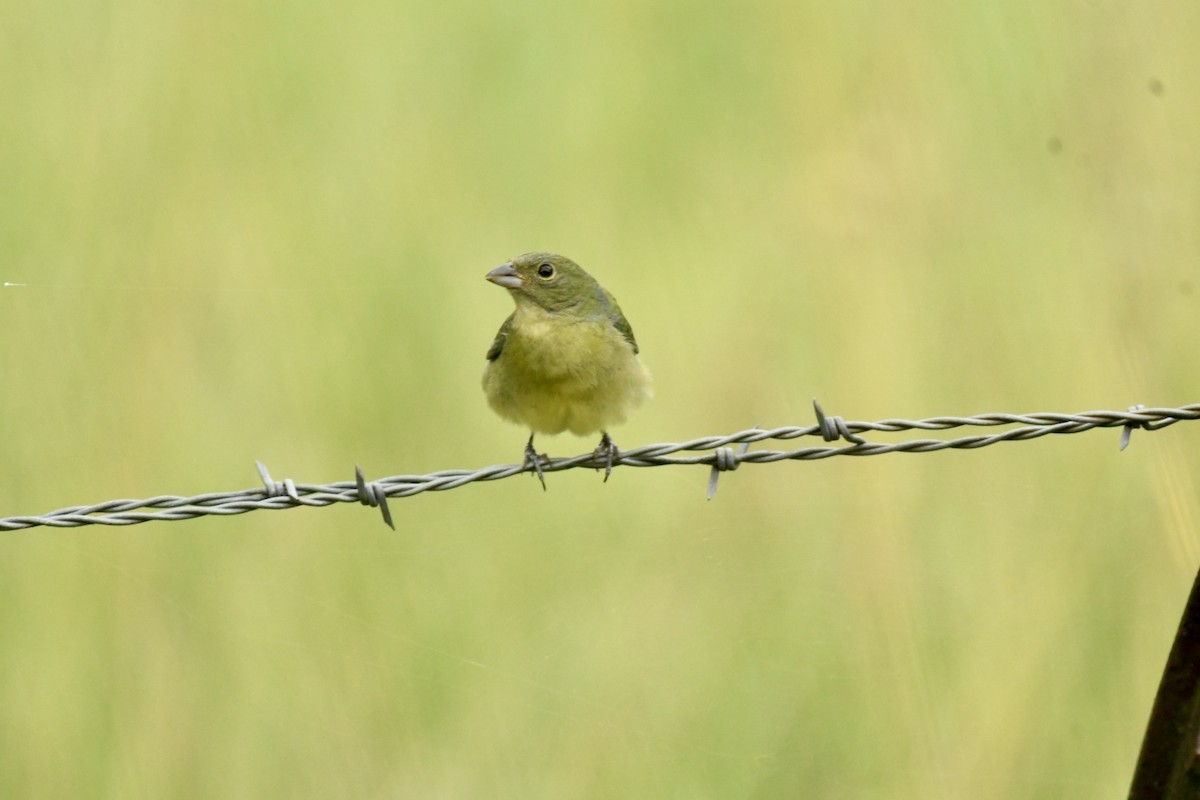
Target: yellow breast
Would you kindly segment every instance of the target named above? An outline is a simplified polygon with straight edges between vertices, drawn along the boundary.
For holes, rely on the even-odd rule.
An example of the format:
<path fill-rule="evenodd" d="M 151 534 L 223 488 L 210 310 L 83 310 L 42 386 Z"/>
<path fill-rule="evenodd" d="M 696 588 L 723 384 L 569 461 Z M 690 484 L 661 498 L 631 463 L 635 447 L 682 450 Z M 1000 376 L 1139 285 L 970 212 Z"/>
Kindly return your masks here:
<path fill-rule="evenodd" d="M 500 356 L 488 364 L 482 380 L 489 405 L 503 418 L 527 426 L 535 433 L 553 434 L 568 430 L 580 435 L 595 433 L 625 420 L 629 413 L 651 396 L 650 376 L 631 346 L 606 318 L 570 318 L 537 309 L 520 309 L 514 318 L 512 329 Z"/>

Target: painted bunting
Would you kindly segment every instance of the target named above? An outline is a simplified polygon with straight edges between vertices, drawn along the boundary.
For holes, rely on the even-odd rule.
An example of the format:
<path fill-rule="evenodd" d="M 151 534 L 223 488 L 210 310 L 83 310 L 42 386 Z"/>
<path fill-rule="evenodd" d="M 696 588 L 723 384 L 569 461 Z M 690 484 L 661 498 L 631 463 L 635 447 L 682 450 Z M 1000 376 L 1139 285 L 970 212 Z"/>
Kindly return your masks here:
<path fill-rule="evenodd" d="M 605 481 L 619 452 L 608 433 L 608 426 L 623 422 L 628 414 L 651 395 L 651 376 L 638 357 L 639 348 L 632 329 L 613 296 L 572 260 L 552 253 L 538 252 L 524 254 L 486 273 L 486 279 L 509 290 L 517 309 L 504 321 L 486 355 L 488 361 L 482 383 L 489 406 L 504 419 L 530 427 L 531 434 L 525 448 L 525 460 L 531 463 L 545 489 L 541 460 L 533 445 L 534 434 L 557 434 L 567 429 L 578 435 L 603 434 L 594 456 L 605 464 Z"/>

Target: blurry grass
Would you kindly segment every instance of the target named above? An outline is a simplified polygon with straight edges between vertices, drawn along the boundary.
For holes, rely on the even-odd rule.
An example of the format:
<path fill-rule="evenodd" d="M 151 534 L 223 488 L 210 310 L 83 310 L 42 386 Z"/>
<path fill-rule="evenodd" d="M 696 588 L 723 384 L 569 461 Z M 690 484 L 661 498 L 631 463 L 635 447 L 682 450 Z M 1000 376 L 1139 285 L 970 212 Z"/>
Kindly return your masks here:
<path fill-rule="evenodd" d="M 129 1 L 55 7 L 16 2 L 0 12 L 0 278 L 31 286 L 0 290 L 0 515 L 33 513 L 101 499 L 252 487 L 254 458 L 297 480 L 345 480 L 358 462 L 373 476 L 516 460 L 525 434 L 487 412 L 478 385 L 485 348 L 511 305 L 481 274 L 521 250 L 552 247 L 577 258 L 622 300 L 656 379 L 656 400 L 616 434 L 623 445 L 809 421 L 812 395 L 848 419 L 1194 403 L 1200 204 L 1198 11 L 1175 4 L 976 7 L 935 1 L 899 10 L 783 4 L 486 5 L 176 6 Z M 523 478 L 396 502 L 396 536 L 368 509 L 345 507 L 146 526 L 9 534 L 0 545 L 0 792 L 6 796 L 849 797 L 1090 797 L 1124 794 L 1161 666 L 1196 562 L 1198 432 L 1185 425 L 1136 437 L 1123 455 L 1106 432 L 957 453 L 743 467 L 705 504 L 706 470 L 619 470 L 605 486 L 591 473 L 554 474 L 549 493 Z M 594 445 L 567 435 L 543 443 L 556 456 Z"/>

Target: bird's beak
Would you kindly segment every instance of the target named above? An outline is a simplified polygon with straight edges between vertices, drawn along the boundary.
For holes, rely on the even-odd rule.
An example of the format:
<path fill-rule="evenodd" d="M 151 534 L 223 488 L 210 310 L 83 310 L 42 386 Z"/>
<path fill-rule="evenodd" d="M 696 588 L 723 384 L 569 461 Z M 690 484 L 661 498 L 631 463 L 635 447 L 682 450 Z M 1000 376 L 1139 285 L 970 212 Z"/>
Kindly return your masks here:
<path fill-rule="evenodd" d="M 500 286 L 510 289 L 516 289 L 521 288 L 523 282 L 512 262 L 507 262 L 488 272 L 485 277 L 489 281 Z"/>

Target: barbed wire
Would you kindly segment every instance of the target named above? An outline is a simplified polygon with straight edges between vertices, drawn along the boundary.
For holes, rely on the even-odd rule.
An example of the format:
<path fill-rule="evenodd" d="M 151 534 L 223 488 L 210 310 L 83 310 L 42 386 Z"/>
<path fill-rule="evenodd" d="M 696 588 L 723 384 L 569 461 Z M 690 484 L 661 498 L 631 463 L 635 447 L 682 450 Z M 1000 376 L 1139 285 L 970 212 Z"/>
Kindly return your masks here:
<path fill-rule="evenodd" d="M 1135 406 L 1126 411 L 1089 411 L 1077 413 L 985 414 L 966 417 L 943 416 L 919 420 L 846 421 L 837 416 L 827 416 L 814 399 L 817 424 L 803 427 L 755 428 L 728 435 L 702 437 L 679 443 L 651 444 L 619 452 L 612 462 L 613 466 L 642 467 L 707 464 L 711 469 L 708 487 L 709 500 L 715 493 L 720 472 L 736 470 L 742 463 L 773 463 L 786 460 L 817 460 L 837 456 L 869 456 L 890 453 L 925 453 L 951 449 L 975 449 L 1006 441 L 1027 441 L 1049 435 L 1079 433 L 1098 428 L 1122 427 L 1120 450 L 1128 445 L 1133 429 L 1156 430 L 1178 422 L 1200 420 L 1200 403 L 1174 408 Z M 41 515 L 0 518 L 0 532 L 39 527 L 75 527 L 94 524 L 121 526 L 153 521 L 185 520 L 208 515 L 235 515 L 261 509 L 282 509 L 303 506 L 321 507 L 349 501 L 380 508 L 385 522 L 395 529 L 387 499 L 407 497 L 430 491 L 448 491 L 476 481 L 498 480 L 534 470 L 532 463 L 495 465 L 473 470 L 445 470 L 423 475 L 398 475 L 367 482 L 358 467 L 355 480 L 321 485 L 273 480 L 264 464 L 256 461 L 263 488 L 182 497 L 166 495 L 144 499 L 118 499 L 87 506 L 72 506 Z M 935 431 L 966 427 L 1009 426 L 1021 426 L 997 433 L 948 439 L 917 439 L 888 443 L 867 442 L 859 433 L 918 430 Z M 793 450 L 749 450 L 752 444 L 769 440 L 785 441 L 817 435 L 827 442 L 846 440 L 849 444 L 838 447 L 810 447 Z M 605 460 L 593 452 L 568 458 L 542 459 L 541 470 L 546 473 L 578 468 L 602 468 Z M 702 455 L 675 455 L 694 452 Z"/>

